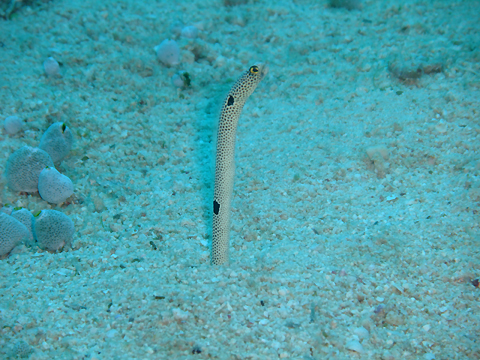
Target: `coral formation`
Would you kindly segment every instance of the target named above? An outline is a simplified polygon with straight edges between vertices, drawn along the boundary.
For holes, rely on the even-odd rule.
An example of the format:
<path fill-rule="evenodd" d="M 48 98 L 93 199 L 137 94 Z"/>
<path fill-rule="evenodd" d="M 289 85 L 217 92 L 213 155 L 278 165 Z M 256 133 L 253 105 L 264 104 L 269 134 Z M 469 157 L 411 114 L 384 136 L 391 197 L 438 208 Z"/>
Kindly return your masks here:
<path fill-rule="evenodd" d="M 59 162 L 68 154 L 72 147 L 73 143 L 73 135 L 69 127 L 64 123 L 60 122 L 56 122 L 49 126 L 47 130 L 43 135 L 40 142 L 39 148 L 47 152 L 51 157 L 54 162 Z"/>
<path fill-rule="evenodd" d="M 54 210 L 42 210 L 35 219 L 33 233 L 39 247 L 45 250 L 52 251 L 58 251 L 66 246 L 70 246 L 72 242 L 74 233 L 74 225 L 71 219 L 66 215 L 61 212 Z"/>
<path fill-rule="evenodd" d="M 25 226 L 20 222 L 16 219 L 11 216 L 1 212 L 0 215 L 0 259 L 4 258 L 20 243 L 28 238 L 28 232 Z"/>
<path fill-rule="evenodd" d="M 5 173 L 8 185 L 13 191 L 38 192 L 38 181 L 40 173 L 46 166 L 53 167 L 53 162 L 49 154 L 41 149 L 27 146 L 24 146 L 11 154 L 7 161 Z"/>
<path fill-rule="evenodd" d="M 63 203 L 65 200 L 73 194 L 74 189 L 72 181 L 66 176 L 58 172 L 55 168 L 51 167 L 47 167 L 41 171 L 39 178 L 38 188 L 40 196 L 46 201 L 50 203 L 57 204 Z"/>
<path fill-rule="evenodd" d="M 34 218 L 31 212 L 26 209 L 23 208 L 19 209 L 14 209 L 14 211 L 10 215 L 24 225 L 27 230 L 28 234 L 29 234 L 27 239 L 25 239 L 25 244 L 31 246 L 32 246 L 34 242 L 33 233 L 33 228 Z"/>

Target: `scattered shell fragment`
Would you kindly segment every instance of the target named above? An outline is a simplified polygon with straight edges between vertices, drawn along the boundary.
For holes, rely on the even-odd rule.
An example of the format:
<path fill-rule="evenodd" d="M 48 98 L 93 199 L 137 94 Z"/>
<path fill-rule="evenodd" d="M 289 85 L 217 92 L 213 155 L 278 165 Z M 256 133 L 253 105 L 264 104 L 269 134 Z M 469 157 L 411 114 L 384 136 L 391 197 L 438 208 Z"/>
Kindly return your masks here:
<path fill-rule="evenodd" d="M 363 353 L 364 351 L 363 346 L 356 340 L 352 340 L 348 342 L 347 343 L 345 346 L 348 350 L 354 351 L 358 353 Z"/>
<path fill-rule="evenodd" d="M 369 336 L 369 331 L 363 327 L 359 327 L 354 330 L 354 332 L 359 338 L 364 339 L 368 338 Z"/>

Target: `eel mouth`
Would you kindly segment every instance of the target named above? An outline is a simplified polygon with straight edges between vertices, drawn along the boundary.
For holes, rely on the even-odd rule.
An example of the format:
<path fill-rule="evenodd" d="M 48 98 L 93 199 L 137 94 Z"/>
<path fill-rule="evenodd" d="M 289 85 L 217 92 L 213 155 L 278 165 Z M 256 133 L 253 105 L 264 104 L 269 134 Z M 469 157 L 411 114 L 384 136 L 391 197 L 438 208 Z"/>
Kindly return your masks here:
<path fill-rule="evenodd" d="M 255 65 L 259 68 L 260 76 L 260 80 L 264 80 L 262 79 L 267 75 L 269 71 L 269 67 L 267 63 L 258 62 L 253 65 Z"/>

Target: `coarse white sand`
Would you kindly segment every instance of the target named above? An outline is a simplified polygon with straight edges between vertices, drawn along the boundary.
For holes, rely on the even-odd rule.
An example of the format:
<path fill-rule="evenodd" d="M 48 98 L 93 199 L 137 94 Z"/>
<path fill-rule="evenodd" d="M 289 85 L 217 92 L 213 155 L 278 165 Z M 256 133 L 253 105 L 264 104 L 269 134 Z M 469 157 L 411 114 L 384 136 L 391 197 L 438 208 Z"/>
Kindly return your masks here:
<path fill-rule="evenodd" d="M 16 11 L 11 20 L 0 20 L 0 121 L 13 114 L 25 120 L 24 129 L 15 135 L 0 134 L 0 170 L 3 174 L 8 156 L 23 145 L 37 146 L 44 131 L 54 122 L 65 121 L 75 134 L 74 150 L 56 169 L 72 179 L 76 194 L 63 206 L 49 205 L 36 194 L 18 194 L 7 188 L 5 177 L 0 181 L 0 201 L 36 211 L 54 207 L 74 220 L 76 231 L 73 248 L 54 254 L 21 245 L 0 263 L 0 359 L 24 354 L 31 359 L 480 359 L 480 290 L 471 283 L 480 276 L 480 94 L 480 1 L 364 0 L 362 10 L 330 9 L 327 0 L 229 1 L 240 5 L 226 6 L 224 0 L 154 1 L 56 0 Z M 246 104 L 238 128 L 230 258 L 230 265 L 217 267 L 209 265 L 215 127 L 221 103 L 233 81 L 255 61 L 269 62 L 270 72 Z M 158 61 L 153 48 L 169 37 L 177 41 L 182 52 L 180 65 L 169 68 Z M 189 72 L 192 87 L 178 90 L 170 80 L 180 70 Z M 46 77 L 42 63 L 51 56 L 60 64 L 60 75 Z M 177 30 L 194 24 L 200 31 L 197 39 L 181 38 Z"/>

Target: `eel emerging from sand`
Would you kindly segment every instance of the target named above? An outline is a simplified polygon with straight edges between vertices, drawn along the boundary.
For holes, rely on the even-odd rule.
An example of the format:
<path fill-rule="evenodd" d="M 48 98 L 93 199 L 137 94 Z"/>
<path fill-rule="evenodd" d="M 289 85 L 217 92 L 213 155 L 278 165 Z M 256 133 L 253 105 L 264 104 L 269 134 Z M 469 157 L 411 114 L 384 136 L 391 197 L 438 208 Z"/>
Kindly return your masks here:
<path fill-rule="evenodd" d="M 230 210 L 233 190 L 234 176 L 234 157 L 236 130 L 240 114 L 246 101 L 260 82 L 268 72 L 268 67 L 262 63 L 257 63 L 248 69 L 235 83 L 227 95 L 222 108 L 218 126 L 215 180 L 213 206 L 212 239 L 211 256 L 211 263 L 215 265 L 220 265 L 228 262 L 230 219 Z"/>

